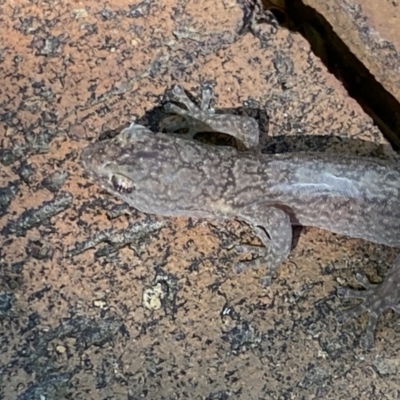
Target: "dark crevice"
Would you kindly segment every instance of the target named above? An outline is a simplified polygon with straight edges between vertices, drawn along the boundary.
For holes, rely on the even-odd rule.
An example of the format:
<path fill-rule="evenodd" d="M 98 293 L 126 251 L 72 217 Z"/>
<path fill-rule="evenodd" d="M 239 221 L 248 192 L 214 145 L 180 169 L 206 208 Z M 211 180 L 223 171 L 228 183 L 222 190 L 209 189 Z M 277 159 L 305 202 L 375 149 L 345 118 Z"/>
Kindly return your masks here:
<path fill-rule="evenodd" d="M 305 5 L 299 0 L 291 0 L 281 1 L 284 7 L 277 7 L 278 1 L 263 0 L 263 8 L 273 13 L 279 24 L 293 31 L 298 32 L 310 43 L 312 50 L 323 62 L 327 67 L 330 73 L 334 74 L 343 84 L 351 97 L 355 99 L 363 109 L 374 121 L 396 150 L 400 150 L 400 105 L 396 98 L 382 86 L 362 63 L 350 50 L 334 31 L 328 21 L 314 9 Z"/>

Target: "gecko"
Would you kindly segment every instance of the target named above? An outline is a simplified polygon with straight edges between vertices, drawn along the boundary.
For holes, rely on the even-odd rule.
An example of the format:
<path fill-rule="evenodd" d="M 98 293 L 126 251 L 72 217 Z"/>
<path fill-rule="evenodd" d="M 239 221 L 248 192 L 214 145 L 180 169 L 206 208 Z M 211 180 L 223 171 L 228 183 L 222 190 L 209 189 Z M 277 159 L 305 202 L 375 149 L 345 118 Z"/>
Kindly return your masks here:
<path fill-rule="evenodd" d="M 200 107 L 191 101 L 181 86 L 175 85 L 170 93 L 171 101 L 165 106 L 167 112 L 179 115 L 185 119 L 188 130 L 186 135 L 170 133 L 154 133 L 144 126 L 133 123 L 114 138 L 94 143 L 83 150 L 81 159 L 85 172 L 95 183 L 141 212 L 171 217 L 183 217 L 217 219 L 238 219 L 248 224 L 264 246 L 236 245 L 237 253 L 252 252 L 257 257 L 237 263 L 234 267 L 236 273 L 250 267 L 265 265 L 270 269 L 263 282 L 268 284 L 276 269 L 290 254 L 292 239 L 292 226 L 310 226 L 392 247 L 400 248 L 400 165 L 395 162 L 368 157 L 308 152 L 280 154 L 263 154 L 259 149 L 259 129 L 257 121 L 251 117 L 216 113 L 210 108 L 211 90 L 206 87 Z M 341 287 L 337 292 L 341 297 L 362 299 L 361 304 L 339 315 L 339 321 L 343 322 L 369 311 L 369 319 L 362 345 L 367 348 L 373 347 L 375 329 L 380 313 L 389 308 L 400 314 L 400 255 L 398 255 L 383 282 L 379 285 L 371 284 L 363 274 L 357 274 L 356 279 L 366 289 L 361 291 Z M 242 145 L 243 149 L 202 143 L 194 139 L 194 135 L 200 131 L 224 133 L 234 138 Z"/>

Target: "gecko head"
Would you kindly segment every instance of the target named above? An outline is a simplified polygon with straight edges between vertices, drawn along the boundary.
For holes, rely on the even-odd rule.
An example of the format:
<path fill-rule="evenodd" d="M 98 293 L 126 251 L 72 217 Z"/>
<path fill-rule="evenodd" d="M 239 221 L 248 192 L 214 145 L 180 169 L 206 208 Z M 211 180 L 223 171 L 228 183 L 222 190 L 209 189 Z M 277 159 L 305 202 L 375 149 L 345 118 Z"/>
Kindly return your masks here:
<path fill-rule="evenodd" d="M 162 134 L 155 134 L 140 125 L 132 125 L 114 138 L 93 143 L 82 151 L 81 162 L 88 177 L 105 190 L 123 200 L 141 211 L 150 212 L 161 209 L 162 198 L 171 190 L 179 186 L 180 180 L 174 174 L 174 165 L 179 163 L 175 143 L 175 138 Z"/>
<path fill-rule="evenodd" d="M 149 132 L 144 126 L 132 124 L 128 128 L 124 129 L 119 135 L 111 139 L 104 140 L 91 144 L 82 151 L 81 156 L 81 162 L 87 176 L 104 189 L 111 192 L 126 193 L 131 193 L 135 186 L 132 177 L 139 176 L 142 169 L 137 156 L 138 150 L 146 147 L 146 142 Z"/>

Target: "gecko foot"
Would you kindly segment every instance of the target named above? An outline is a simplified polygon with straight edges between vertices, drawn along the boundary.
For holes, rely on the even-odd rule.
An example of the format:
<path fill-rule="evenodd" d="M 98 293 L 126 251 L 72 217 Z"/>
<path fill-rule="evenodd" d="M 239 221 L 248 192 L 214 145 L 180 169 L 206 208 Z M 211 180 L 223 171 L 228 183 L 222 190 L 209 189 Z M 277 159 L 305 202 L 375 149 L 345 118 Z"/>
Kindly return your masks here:
<path fill-rule="evenodd" d="M 199 107 L 195 104 L 194 104 L 186 94 L 183 88 L 179 85 L 175 85 L 172 89 L 170 93 L 171 99 L 172 101 L 179 102 L 185 105 L 190 112 L 199 112 Z M 201 91 L 202 97 L 200 108 L 200 110 L 204 111 L 213 115 L 214 111 L 210 106 L 211 99 L 213 98 L 213 90 L 208 86 L 204 86 Z M 169 107 L 168 104 L 172 104 L 168 102 L 167 106 Z"/>
<path fill-rule="evenodd" d="M 281 262 L 276 260 L 276 255 L 266 248 L 258 246 L 246 245 L 236 245 L 235 248 L 236 252 L 240 254 L 245 253 L 250 253 L 256 256 L 256 258 L 249 260 L 243 261 L 238 263 L 233 266 L 233 270 L 237 275 L 245 271 L 245 270 L 250 269 L 268 266 L 268 272 L 260 279 L 260 283 L 262 287 L 266 287 L 270 286 L 273 277 L 277 268 L 280 263 Z"/>
<path fill-rule="evenodd" d="M 187 139 L 193 139 L 197 133 L 207 131 L 208 128 L 204 122 L 210 117 L 214 115 L 214 110 L 210 106 L 210 102 L 213 96 L 213 90 L 209 87 L 204 87 L 202 90 L 202 98 L 200 107 L 193 103 L 187 95 L 182 87 L 176 84 L 169 93 L 170 100 L 184 105 L 186 109 L 176 104 L 169 102 L 164 107 L 165 112 L 180 115 L 185 120 L 168 127 L 168 132 L 176 132 L 177 130 L 186 129 L 187 133 L 182 135 Z"/>
<path fill-rule="evenodd" d="M 400 314 L 400 291 L 398 287 L 398 279 L 400 263 L 400 256 L 398 256 L 386 278 L 381 284 L 371 284 L 365 275 L 361 274 L 356 274 L 356 280 L 367 290 L 361 291 L 342 287 L 338 289 L 337 293 L 340 298 L 352 298 L 361 299 L 362 303 L 351 309 L 339 314 L 337 318 L 339 323 L 343 323 L 352 318 L 358 317 L 365 312 L 369 312 L 370 316 L 368 322 L 365 335 L 361 343 L 364 348 L 369 349 L 374 346 L 374 334 L 379 316 L 387 309 L 391 309 Z"/>
<path fill-rule="evenodd" d="M 185 125 L 180 124 L 180 128 L 185 128 L 188 132 L 185 136 L 186 139 L 193 139 L 196 134 L 200 132 L 216 132 L 225 134 L 236 139 L 240 146 L 245 150 L 258 150 L 259 142 L 259 130 L 257 121 L 251 117 L 228 114 L 216 114 L 214 110 L 210 107 L 210 101 L 213 96 L 212 88 L 207 86 L 202 89 L 202 99 L 200 108 L 190 100 L 181 86 L 175 85 L 170 92 L 170 98 L 172 102 L 168 103 L 164 106 L 164 110 L 169 113 L 173 113 L 181 116 L 185 118 Z M 170 133 L 175 131 L 168 128 Z"/>

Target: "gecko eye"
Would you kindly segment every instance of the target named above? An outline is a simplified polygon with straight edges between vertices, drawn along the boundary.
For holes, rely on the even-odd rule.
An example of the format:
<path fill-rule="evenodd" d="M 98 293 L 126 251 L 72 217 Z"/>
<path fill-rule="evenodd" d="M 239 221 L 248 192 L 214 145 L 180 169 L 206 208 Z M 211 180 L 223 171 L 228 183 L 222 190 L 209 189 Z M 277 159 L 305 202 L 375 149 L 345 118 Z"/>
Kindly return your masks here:
<path fill-rule="evenodd" d="M 134 187 L 134 183 L 129 179 L 123 176 L 116 174 L 118 175 L 113 175 L 111 181 L 114 188 L 114 189 L 120 193 L 130 193 L 133 191 Z"/>

